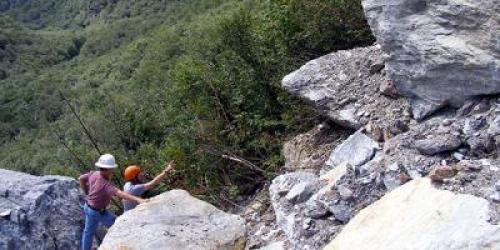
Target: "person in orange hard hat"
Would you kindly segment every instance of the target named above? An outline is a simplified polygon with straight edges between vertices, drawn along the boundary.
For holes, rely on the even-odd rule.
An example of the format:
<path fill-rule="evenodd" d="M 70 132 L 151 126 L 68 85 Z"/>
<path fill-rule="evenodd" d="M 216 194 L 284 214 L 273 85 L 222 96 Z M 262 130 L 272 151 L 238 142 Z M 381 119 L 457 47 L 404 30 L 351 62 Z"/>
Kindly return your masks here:
<path fill-rule="evenodd" d="M 140 167 L 136 165 L 132 165 L 127 167 L 124 172 L 124 178 L 126 182 L 123 188 L 126 193 L 137 196 L 141 196 L 145 192 L 149 190 L 153 189 L 161 183 L 169 173 L 173 172 L 175 166 L 173 162 L 170 162 L 162 172 L 158 175 L 151 181 L 143 184 L 145 178 L 143 173 Z M 124 211 L 130 210 L 136 207 L 138 204 L 137 202 L 129 200 L 123 200 Z"/>

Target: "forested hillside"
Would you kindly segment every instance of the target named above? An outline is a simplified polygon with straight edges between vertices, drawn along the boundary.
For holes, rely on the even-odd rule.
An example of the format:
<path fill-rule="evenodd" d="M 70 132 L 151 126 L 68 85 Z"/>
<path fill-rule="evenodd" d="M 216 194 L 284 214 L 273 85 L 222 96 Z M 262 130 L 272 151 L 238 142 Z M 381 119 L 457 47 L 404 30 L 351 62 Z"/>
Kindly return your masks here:
<path fill-rule="evenodd" d="M 157 173 L 165 162 L 174 159 L 178 167 L 175 185 L 210 194 L 225 194 L 236 195 L 261 182 L 278 171 L 283 164 L 280 150 L 283 140 L 300 131 L 304 131 L 321 118 L 306 105 L 288 95 L 280 86 L 280 79 L 306 61 L 332 51 L 372 44 L 374 40 L 364 18 L 359 0 L 271 0 L 267 1 L 189 0 L 92 0 L 88 1 L 28 0 L 9 0 L 0 2 L 0 167 L 38 174 L 58 174 L 74 176 L 93 167 L 92 163 L 101 151 L 115 154 L 121 167 L 134 163 L 140 164 L 151 173 Z"/>

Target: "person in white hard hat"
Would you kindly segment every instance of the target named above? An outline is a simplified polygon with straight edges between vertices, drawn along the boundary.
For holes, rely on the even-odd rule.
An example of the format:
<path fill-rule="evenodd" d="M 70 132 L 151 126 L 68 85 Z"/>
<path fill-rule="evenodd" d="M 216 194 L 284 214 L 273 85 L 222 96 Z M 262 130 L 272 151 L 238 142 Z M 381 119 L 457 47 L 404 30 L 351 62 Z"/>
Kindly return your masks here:
<path fill-rule="evenodd" d="M 116 216 L 111 212 L 107 210 L 107 207 L 110 203 L 112 198 L 116 196 L 123 199 L 132 201 L 141 204 L 147 201 L 139 197 L 134 196 L 122 191 L 114 186 L 110 181 L 114 170 L 117 166 L 114 156 L 109 154 L 103 154 L 94 165 L 99 169 L 96 171 L 91 171 L 79 177 L 80 186 L 86 196 L 84 208 L 85 218 L 85 225 L 82 237 L 82 250 L 90 250 L 92 246 L 92 242 L 94 234 L 100 222 L 106 226 L 109 227 L 114 223 Z"/>

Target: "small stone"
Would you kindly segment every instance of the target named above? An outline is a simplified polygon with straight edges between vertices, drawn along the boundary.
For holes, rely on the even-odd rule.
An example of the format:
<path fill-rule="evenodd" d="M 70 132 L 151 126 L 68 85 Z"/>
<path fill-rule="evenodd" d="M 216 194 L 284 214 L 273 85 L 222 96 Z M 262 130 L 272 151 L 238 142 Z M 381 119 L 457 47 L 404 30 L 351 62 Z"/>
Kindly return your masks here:
<path fill-rule="evenodd" d="M 251 209 L 255 211 L 259 211 L 262 210 L 262 209 L 264 205 L 262 202 L 259 201 L 255 202 L 255 203 L 251 205 Z"/>
<path fill-rule="evenodd" d="M 410 101 L 411 108 L 411 112 L 415 120 L 420 121 L 421 121 L 428 116 L 432 114 L 438 110 L 442 108 L 443 104 L 430 102 L 423 99 L 417 98 L 411 98 Z"/>
<path fill-rule="evenodd" d="M 442 135 L 427 139 L 424 139 L 415 141 L 415 148 L 421 153 L 425 155 L 435 155 L 442 152 L 451 151 L 456 149 L 460 147 L 462 143 L 458 136 L 454 136 L 450 134 L 448 135 Z"/>
<path fill-rule="evenodd" d="M 491 152 L 495 149 L 495 141 L 493 137 L 487 134 L 483 135 L 480 134 L 472 136 L 466 140 L 467 144 L 470 146 L 471 152 L 474 156 L 475 155 L 487 154 Z"/>
<path fill-rule="evenodd" d="M 500 134 L 500 115 L 497 115 L 495 119 L 489 124 L 488 132 L 493 135 L 496 135 Z"/>
<path fill-rule="evenodd" d="M 490 196 L 491 200 L 493 200 L 495 202 L 500 202 L 500 192 L 496 191 L 498 192 L 496 192 L 492 195 Z"/>
<path fill-rule="evenodd" d="M 297 184 L 292 187 L 292 188 L 285 197 L 287 200 L 294 204 L 303 202 L 307 200 L 312 194 L 313 192 L 313 188 L 311 183 L 309 182 L 304 182 Z"/>
<path fill-rule="evenodd" d="M 370 184 L 373 180 L 373 179 L 369 177 L 365 177 L 360 180 L 361 182 L 361 184 L 365 185 Z"/>
<path fill-rule="evenodd" d="M 383 182 L 387 190 L 392 190 L 400 186 L 400 184 L 398 180 L 394 174 L 385 174 L 383 180 Z"/>
<path fill-rule="evenodd" d="M 495 184 L 495 189 L 496 191 L 500 191 L 500 181 L 497 181 Z"/>
<path fill-rule="evenodd" d="M 463 154 L 456 152 L 452 154 L 454 155 L 453 156 L 455 159 L 460 161 L 465 159 L 465 156 Z"/>
<path fill-rule="evenodd" d="M 388 170 L 393 171 L 398 171 L 399 169 L 399 164 L 396 162 L 392 164 L 390 166 L 389 164 Z"/>
<path fill-rule="evenodd" d="M 276 198 L 281 197 L 288 193 L 294 185 L 303 182 L 312 182 L 317 180 L 317 175 L 303 171 L 298 171 L 296 172 L 290 173 L 278 176 L 273 181 L 269 189 L 270 193 L 277 196 Z"/>
<path fill-rule="evenodd" d="M 352 190 L 348 188 L 343 185 L 341 185 L 337 187 L 338 193 L 339 191 L 340 196 L 343 200 L 347 200 L 352 198 L 353 196 L 353 192 Z"/>
<path fill-rule="evenodd" d="M 384 95 L 391 97 L 398 97 L 399 95 L 399 93 L 393 82 L 390 80 L 384 80 L 386 81 L 382 81 L 379 87 L 379 91 Z"/>
<path fill-rule="evenodd" d="M 320 180 L 324 180 L 328 182 L 329 183 L 335 183 L 341 179 L 347 172 L 348 169 L 352 169 L 352 167 L 349 163 L 345 162 L 342 163 L 338 165 L 334 168 L 326 173 L 320 176 Z"/>
<path fill-rule="evenodd" d="M 379 73 L 385 66 L 384 62 L 380 61 L 381 62 L 376 62 L 370 66 L 370 71 L 369 69 L 370 74 L 372 74 Z"/>
<path fill-rule="evenodd" d="M 328 116 L 337 124 L 343 127 L 345 127 L 353 129 L 358 129 L 362 126 L 356 116 L 356 112 L 361 112 L 356 109 L 353 105 L 349 105 L 338 111 L 332 111 L 328 113 Z"/>
<path fill-rule="evenodd" d="M 338 220 L 345 223 L 349 221 L 352 216 L 352 212 L 351 208 L 347 205 L 341 204 L 337 205 L 335 205 L 330 207 L 329 209 L 337 220 Z"/>
<path fill-rule="evenodd" d="M 454 121 L 450 119 L 446 119 L 444 120 L 443 120 L 442 124 L 441 122 L 442 125 L 448 127 L 446 126 L 450 126 L 453 122 Z"/>
<path fill-rule="evenodd" d="M 4 210 L 0 212 L 0 217 L 5 218 L 11 217 L 10 216 L 12 212 L 12 210 L 8 209 L 6 210 Z"/>
<path fill-rule="evenodd" d="M 384 174 L 383 179 L 383 183 L 387 189 L 388 190 L 392 190 L 407 182 L 412 179 L 407 175 L 407 174 L 394 171 L 388 171 Z"/>
<path fill-rule="evenodd" d="M 370 137 L 376 141 L 382 142 L 383 140 L 384 142 L 384 137 L 383 130 L 377 125 L 370 121 L 365 127 L 366 132 L 370 135 Z"/>
<path fill-rule="evenodd" d="M 392 134 L 387 130 L 384 130 L 383 133 L 383 141 L 388 141 L 392 138 Z"/>
<path fill-rule="evenodd" d="M 308 225 L 311 225 L 312 224 L 312 220 L 309 218 L 308 218 L 304 220 L 304 223 Z"/>
<path fill-rule="evenodd" d="M 481 162 L 480 161 L 466 160 L 461 160 L 458 164 L 457 162 L 456 170 L 461 171 L 461 170 L 476 171 L 482 170 L 483 167 Z"/>
<path fill-rule="evenodd" d="M 403 133 L 409 130 L 408 123 L 401 119 L 397 119 L 391 122 L 390 121 L 389 129 L 390 133 L 391 133 L 395 135 Z"/>
<path fill-rule="evenodd" d="M 416 170 L 409 170 L 408 173 L 411 179 L 417 179 L 422 177 L 422 175 Z"/>
<path fill-rule="evenodd" d="M 304 221 L 303 226 L 302 226 L 304 230 L 306 230 L 310 228 L 311 228 L 313 222 L 310 218 L 306 218 Z"/>
<path fill-rule="evenodd" d="M 452 167 L 448 166 L 436 166 L 429 174 L 430 179 L 433 181 L 437 182 L 441 182 L 445 179 L 451 178 L 451 177 L 455 176 L 456 172 Z"/>
<path fill-rule="evenodd" d="M 306 216 L 315 219 L 319 219 L 324 217 L 329 214 L 329 210 L 327 209 L 323 203 L 316 201 L 309 201 L 306 203 L 305 214 Z"/>
<path fill-rule="evenodd" d="M 343 162 L 347 162 L 353 166 L 356 167 L 360 166 L 372 159 L 376 151 L 380 149 L 379 144 L 369 137 L 362 133 L 362 131 L 357 131 L 336 148 L 332 153 L 326 163 L 326 166 L 321 170 L 324 172 L 330 170 L 332 166 L 335 166 Z"/>

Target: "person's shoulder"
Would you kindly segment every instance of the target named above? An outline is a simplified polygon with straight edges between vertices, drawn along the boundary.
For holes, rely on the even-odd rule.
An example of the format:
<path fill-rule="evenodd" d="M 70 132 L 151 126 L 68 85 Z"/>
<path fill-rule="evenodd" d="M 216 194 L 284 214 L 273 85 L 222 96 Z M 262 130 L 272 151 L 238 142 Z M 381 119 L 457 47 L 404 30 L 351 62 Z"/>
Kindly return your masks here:
<path fill-rule="evenodd" d="M 80 181 L 82 179 L 87 179 L 94 174 L 95 171 L 89 171 L 79 176 Z"/>

